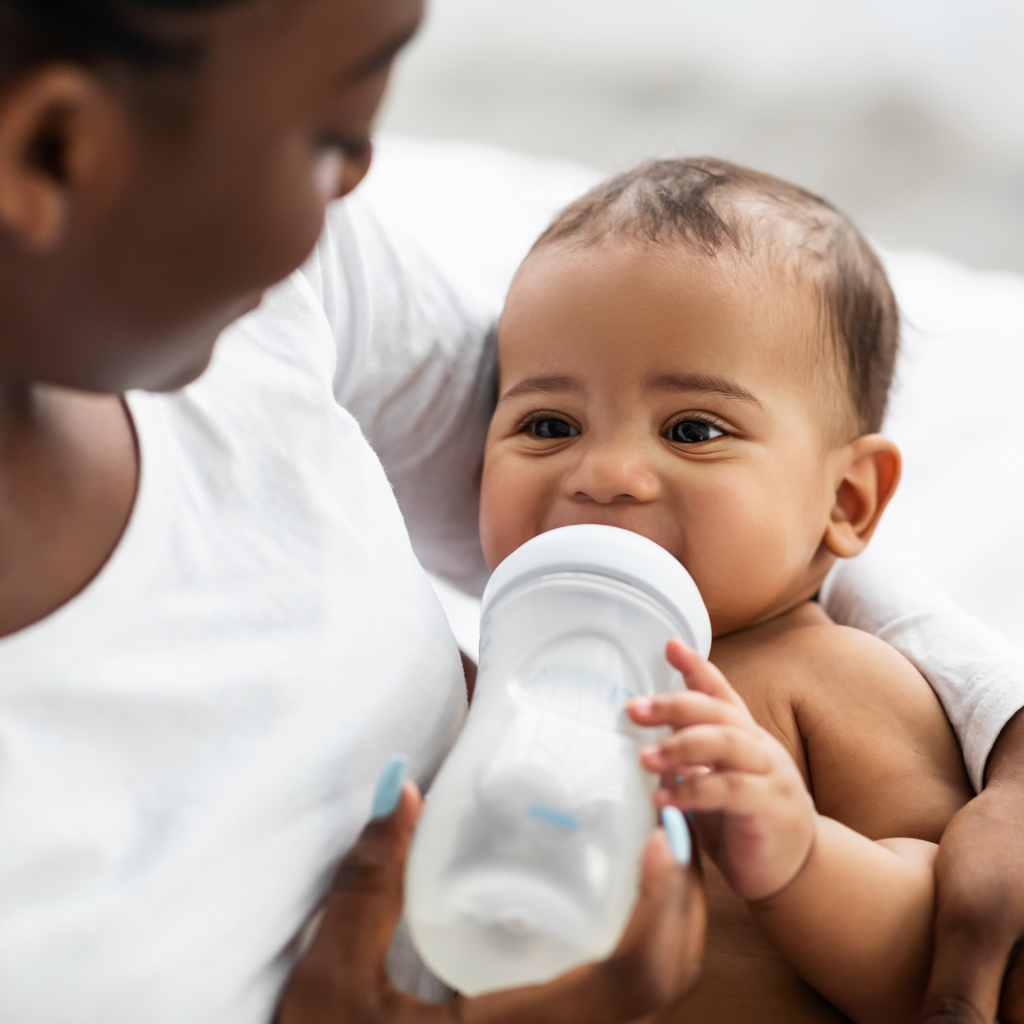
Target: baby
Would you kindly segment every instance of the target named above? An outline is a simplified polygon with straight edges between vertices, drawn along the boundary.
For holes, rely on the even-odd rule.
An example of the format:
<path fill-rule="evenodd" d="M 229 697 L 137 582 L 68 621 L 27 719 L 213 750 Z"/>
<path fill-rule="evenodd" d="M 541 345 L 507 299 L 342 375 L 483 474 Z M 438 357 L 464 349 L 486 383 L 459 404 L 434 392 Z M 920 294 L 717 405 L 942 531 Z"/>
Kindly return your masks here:
<path fill-rule="evenodd" d="M 863 551 L 899 481 L 901 455 L 880 430 L 898 346 L 897 306 L 878 258 L 853 225 L 825 201 L 780 180 L 717 160 L 654 161 L 605 183 L 566 209 L 540 239 L 516 276 L 501 323 L 499 400 L 487 439 L 481 517 L 484 551 L 492 567 L 533 535 L 573 523 L 602 523 L 636 531 L 660 543 L 688 569 L 706 601 L 715 637 L 709 664 L 675 641 L 667 652 L 690 689 L 631 704 L 634 721 L 677 730 L 642 754 L 643 763 L 663 779 L 655 799 L 695 813 L 696 829 L 705 852 L 711 926 L 703 981 L 665 1020 L 723 1023 L 843 1020 L 905 1022 L 915 1016 L 926 982 L 931 940 L 934 843 L 971 792 L 954 736 L 931 689 L 911 665 L 880 640 L 833 624 L 814 599 L 832 563 Z"/>

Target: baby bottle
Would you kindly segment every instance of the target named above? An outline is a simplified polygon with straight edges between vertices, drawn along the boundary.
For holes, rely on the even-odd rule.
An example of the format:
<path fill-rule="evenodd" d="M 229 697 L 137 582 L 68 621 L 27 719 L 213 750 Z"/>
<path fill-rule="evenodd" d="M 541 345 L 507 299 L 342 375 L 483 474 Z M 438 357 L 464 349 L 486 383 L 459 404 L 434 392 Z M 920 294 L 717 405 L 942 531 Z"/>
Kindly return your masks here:
<path fill-rule="evenodd" d="M 710 621 L 697 588 L 683 566 L 658 544 L 625 529 L 581 524 L 543 533 L 516 550 L 494 571 L 483 596 L 479 676 L 466 727 L 432 785 L 413 843 L 406 874 L 406 912 L 413 940 L 428 966 L 450 986 L 468 994 L 545 981 L 583 962 L 606 957 L 618 943 L 636 898 L 642 849 L 656 818 L 651 797 L 657 781 L 639 766 L 638 748 L 651 737 L 631 723 L 623 707 L 628 698 L 679 688 L 683 681 L 663 657 L 667 640 L 678 635 L 706 657 L 711 643 Z"/>

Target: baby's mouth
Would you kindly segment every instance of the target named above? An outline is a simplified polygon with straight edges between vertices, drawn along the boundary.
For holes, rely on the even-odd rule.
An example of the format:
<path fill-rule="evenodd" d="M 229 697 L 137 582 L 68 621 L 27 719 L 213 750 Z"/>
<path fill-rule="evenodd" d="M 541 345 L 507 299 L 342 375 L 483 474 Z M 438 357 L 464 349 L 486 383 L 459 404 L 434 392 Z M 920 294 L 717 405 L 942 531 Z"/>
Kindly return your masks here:
<path fill-rule="evenodd" d="M 615 527 L 636 533 L 660 545 L 682 562 L 679 529 L 674 525 L 656 521 L 650 510 L 637 506 L 602 506 L 564 510 L 562 514 L 545 523 L 541 532 L 565 526 L 591 524 Z"/>

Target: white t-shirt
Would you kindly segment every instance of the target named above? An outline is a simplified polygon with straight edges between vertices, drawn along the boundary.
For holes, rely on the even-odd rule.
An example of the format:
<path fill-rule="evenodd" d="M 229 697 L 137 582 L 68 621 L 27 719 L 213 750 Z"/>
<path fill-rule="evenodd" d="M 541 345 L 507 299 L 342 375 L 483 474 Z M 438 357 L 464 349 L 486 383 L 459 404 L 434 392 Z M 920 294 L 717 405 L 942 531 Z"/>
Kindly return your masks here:
<path fill-rule="evenodd" d="M 268 1021 L 292 956 L 289 947 L 341 854 L 366 822 L 375 777 L 391 753 L 408 754 L 413 778 L 427 784 L 457 734 L 467 707 L 456 645 L 413 549 L 385 471 L 362 433 L 375 441 L 420 534 L 421 551 L 470 583 L 483 569 L 475 529 L 474 471 L 485 427 L 489 379 L 481 351 L 491 316 L 460 301 L 414 246 L 395 243 L 356 199 L 331 208 L 328 227 L 313 259 L 219 341 L 212 367 L 198 383 L 173 396 L 130 395 L 141 452 L 141 485 L 127 531 L 108 564 L 83 592 L 49 618 L 0 642 L 0 1021 L 22 1024 L 251 1024 Z"/>

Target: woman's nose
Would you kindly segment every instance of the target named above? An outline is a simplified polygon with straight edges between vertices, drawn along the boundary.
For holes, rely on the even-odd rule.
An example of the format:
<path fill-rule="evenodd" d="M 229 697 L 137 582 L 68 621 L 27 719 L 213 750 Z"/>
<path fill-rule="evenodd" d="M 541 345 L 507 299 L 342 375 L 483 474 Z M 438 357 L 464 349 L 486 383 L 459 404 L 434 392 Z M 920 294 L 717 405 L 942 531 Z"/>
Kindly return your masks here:
<path fill-rule="evenodd" d="M 579 460 L 565 479 L 564 484 L 568 497 L 580 499 L 589 499 L 602 504 L 621 502 L 649 502 L 656 498 L 660 490 L 659 480 L 644 453 L 638 446 L 629 445 L 595 444 L 582 452 Z"/>

